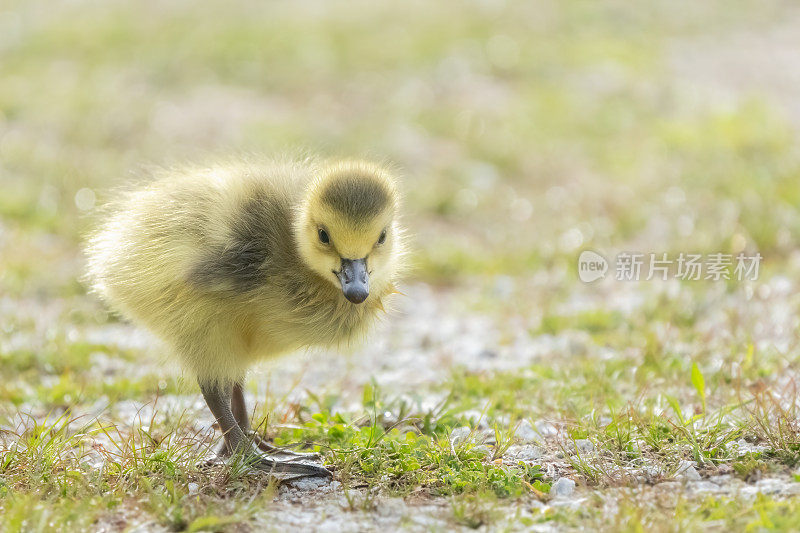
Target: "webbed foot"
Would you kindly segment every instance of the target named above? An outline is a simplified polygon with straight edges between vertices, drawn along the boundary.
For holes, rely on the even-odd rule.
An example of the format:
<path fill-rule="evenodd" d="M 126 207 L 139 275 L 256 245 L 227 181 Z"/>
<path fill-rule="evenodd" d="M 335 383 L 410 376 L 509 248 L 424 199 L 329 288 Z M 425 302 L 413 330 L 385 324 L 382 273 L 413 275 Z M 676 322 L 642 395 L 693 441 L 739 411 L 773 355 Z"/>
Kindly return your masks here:
<path fill-rule="evenodd" d="M 246 433 L 247 436 L 257 448 L 269 455 L 282 456 L 279 458 L 286 460 L 296 460 L 319 461 L 321 458 L 320 454 L 315 452 L 297 452 L 287 448 L 278 447 L 270 443 L 257 433 L 251 430 Z"/>
<path fill-rule="evenodd" d="M 332 477 L 331 471 L 326 468 L 321 464 L 314 463 L 307 461 L 301 461 L 300 458 L 279 459 L 256 452 L 247 455 L 244 459 L 245 463 L 252 468 L 274 474 L 287 474 L 293 477 L 318 476 Z"/>

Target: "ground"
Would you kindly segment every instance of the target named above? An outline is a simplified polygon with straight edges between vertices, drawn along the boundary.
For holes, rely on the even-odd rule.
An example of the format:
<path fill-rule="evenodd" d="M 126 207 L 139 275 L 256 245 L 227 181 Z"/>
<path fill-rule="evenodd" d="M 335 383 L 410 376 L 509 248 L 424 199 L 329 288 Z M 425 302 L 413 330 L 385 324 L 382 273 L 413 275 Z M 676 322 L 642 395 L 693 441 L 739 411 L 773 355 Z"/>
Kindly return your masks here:
<path fill-rule="evenodd" d="M 414 530 L 797 530 L 800 522 L 800 434 L 797 393 L 800 259 L 800 156 L 796 143 L 800 12 L 785 2 L 645 2 L 633 8 L 626 2 L 274 2 L 12 2 L 0 11 L 0 508 L 3 531 L 76 530 Z M 375 332 L 347 353 L 319 351 L 290 355 L 253 370 L 246 388 L 260 432 L 277 443 L 319 450 L 336 472 L 332 481 L 309 479 L 282 483 L 235 466 L 202 466 L 219 437 L 197 389 L 146 332 L 110 313 L 82 284 L 81 236 L 95 223 L 93 213 L 115 187 L 146 174 L 148 166 L 285 151 L 368 156 L 392 163 L 403 178 L 405 220 L 413 241 L 413 269 Z M 578 257 L 582 250 L 594 250 L 612 262 L 622 253 L 762 255 L 757 279 L 704 280 L 678 280 L 673 266 L 665 280 L 618 281 L 613 263 L 603 280 L 585 283 L 579 280 Z"/>

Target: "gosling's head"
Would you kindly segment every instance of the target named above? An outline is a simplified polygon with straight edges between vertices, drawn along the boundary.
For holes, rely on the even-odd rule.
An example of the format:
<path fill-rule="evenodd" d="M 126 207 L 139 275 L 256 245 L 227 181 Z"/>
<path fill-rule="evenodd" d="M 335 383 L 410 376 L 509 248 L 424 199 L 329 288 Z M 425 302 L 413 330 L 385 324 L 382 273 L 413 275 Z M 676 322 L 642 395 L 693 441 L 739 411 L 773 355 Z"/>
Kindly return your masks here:
<path fill-rule="evenodd" d="M 345 298 L 356 305 L 367 300 L 371 294 L 382 296 L 391 285 L 401 251 L 399 228 L 396 220 L 399 198 L 393 179 L 385 169 L 362 161 L 345 161 L 323 167 L 309 186 L 295 222 L 295 229 L 300 255 L 309 267 L 332 284 L 341 289 Z"/>

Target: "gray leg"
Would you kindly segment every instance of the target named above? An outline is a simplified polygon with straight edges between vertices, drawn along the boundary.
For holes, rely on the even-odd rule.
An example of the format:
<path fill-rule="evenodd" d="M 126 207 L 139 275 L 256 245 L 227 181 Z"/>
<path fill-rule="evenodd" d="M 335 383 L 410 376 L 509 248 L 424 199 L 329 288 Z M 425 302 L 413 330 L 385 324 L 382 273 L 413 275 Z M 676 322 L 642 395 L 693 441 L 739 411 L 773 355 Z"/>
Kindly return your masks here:
<path fill-rule="evenodd" d="M 251 433 L 249 419 L 247 412 L 242 386 L 239 382 L 235 382 L 232 388 L 231 401 L 231 410 L 234 418 L 241 429 L 248 437 Z M 220 445 L 216 453 L 220 457 L 228 457 L 232 455 L 233 451 L 228 445 L 227 438 Z"/>
<path fill-rule="evenodd" d="M 200 383 L 200 387 L 205 400 L 209 408 L 216 419 L 224 436 L 226 448 L 242 454 L 246 462 L 261 470 L 284 473 L 303 475 L 319 475 L 330 476 L 330 472 L 321 466 L 293 461 L 282 461 L 270 458 L 258 453 L 237 422 L 232 410 L 233 385 L 221 386 Z"/>
<path fill-rule="evenodd" d="M 232 412 L 237 423 L 248 438 L 262 451 L 271 454 L 279 454 L 287 457 L 291 459 L 300 459 L 317 460 L 321 457 L 316 453 L 301 453 L 290 450 L 277 447 L 271 444 L 264 439 L 256 432 L 251 429 L 250 423 L 245 401 L 242 385 L 238 382 L 233 385 L 231 403 Z M 224 444 L 220 454 L 223 455 L 230 455 L 230 450 L 227 449 L 227 444 Z"/>
<path fill-rule="evenodd" d="M 236 421 L 242 430 L 246 433 L 250 430 L 249 418 L 246 407 L 243 390 L 241 383 L 237 382 L 233 385 L 231 401 L 232 412 Z"/>
<path fill-rule="evenodd" d="M 228 386 L 205 385 L 200 383 L 201 391 L 208 406 L 217 421 L 223 434 L 226 448 L 229 452 L 241 449 L 246 441 L 244 433 L 238 424 L 231 409 L 232 387 Z"/>

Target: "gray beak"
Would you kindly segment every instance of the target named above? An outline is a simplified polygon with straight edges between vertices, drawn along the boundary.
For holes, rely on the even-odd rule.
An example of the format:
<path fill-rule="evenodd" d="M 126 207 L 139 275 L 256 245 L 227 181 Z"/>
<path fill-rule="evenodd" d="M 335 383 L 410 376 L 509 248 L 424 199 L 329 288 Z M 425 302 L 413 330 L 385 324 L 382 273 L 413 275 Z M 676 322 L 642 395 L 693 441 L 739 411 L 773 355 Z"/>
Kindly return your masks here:
<path fill-rule="evenodd" d="M 369 279 L 365 257 L 363 258 L 354 260 L 342 258 L 340 271 L 336 273 L 340 281 L 342 289 L 344 295 L 350 302 L 358 304 L 366 300 L 369 294 Z"/>

